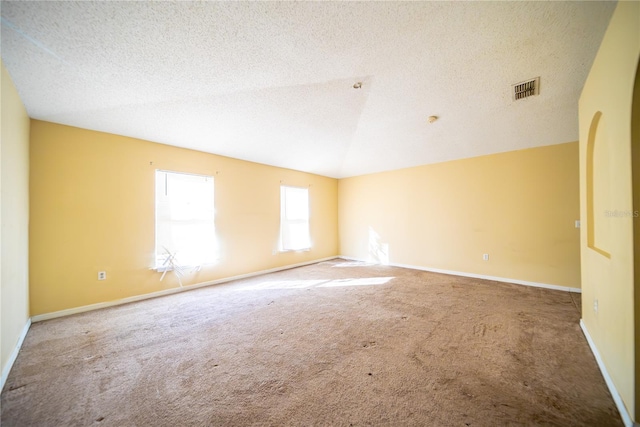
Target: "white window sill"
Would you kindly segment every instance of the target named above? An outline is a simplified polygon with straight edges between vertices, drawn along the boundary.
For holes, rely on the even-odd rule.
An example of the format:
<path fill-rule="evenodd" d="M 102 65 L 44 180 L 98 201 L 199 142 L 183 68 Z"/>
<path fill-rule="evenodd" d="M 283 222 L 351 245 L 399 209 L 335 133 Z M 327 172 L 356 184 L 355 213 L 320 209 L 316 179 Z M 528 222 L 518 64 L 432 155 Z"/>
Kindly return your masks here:
<path fill-rule="evenodd" d="M 204 266 L 202 265 L 177 265 L 175 266 L 159 266 L 150 268 L 151 270 L 162 273 L 176 270 L 189 271 L 195 270 L 199 270 Z"/>
<path fill-rule="evenodd" d="M 278 253 L 282 253 L 299 252 L 308 252 L 312 249 L 310 248 L 305 248 L 301 249 L 292 249 L 282 250 L 278 250 Z"/>
<path fill-rule="evenodd" d="M 165 272 L 169 272 L 178 269 L 184 271 L 198 271 L 205 267 L 214 265 L 219 262 L 220 258 L 217 258 L 212 261 L 206 262 L 202 264 L 196 265 L 157 265 L 148 269 L 161 273 Z"/>

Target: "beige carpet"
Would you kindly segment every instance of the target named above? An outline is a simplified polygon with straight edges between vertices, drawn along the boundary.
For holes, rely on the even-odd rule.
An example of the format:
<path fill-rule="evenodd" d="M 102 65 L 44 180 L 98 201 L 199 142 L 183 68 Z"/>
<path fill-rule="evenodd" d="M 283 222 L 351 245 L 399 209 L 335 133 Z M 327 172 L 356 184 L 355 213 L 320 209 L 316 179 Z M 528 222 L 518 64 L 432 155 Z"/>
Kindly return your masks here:
<path fill-rule="evenodd" d="M 247 425 L 428 426 L 500 426 L 504 425 L 615 426 L 623 425 L 579 325 L 579 302 L 575 294 L 391 267 L 335 260 L 213 287 L 34 324 L 27 337 L 2 394 L 2 426 L 243 426 Z"/>

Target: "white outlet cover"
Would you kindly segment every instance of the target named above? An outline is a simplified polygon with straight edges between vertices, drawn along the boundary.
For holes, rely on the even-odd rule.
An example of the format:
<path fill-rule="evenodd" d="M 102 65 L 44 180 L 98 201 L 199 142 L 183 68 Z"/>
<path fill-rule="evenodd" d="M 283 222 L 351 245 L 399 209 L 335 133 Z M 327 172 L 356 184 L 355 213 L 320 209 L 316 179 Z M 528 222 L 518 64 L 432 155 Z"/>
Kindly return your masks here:
<path fill-rule="evenodd" d="M 98 280 L 106 280 L 106 272 L 104 271 L 100 271 L 102 272 L 98 272 Z"/>

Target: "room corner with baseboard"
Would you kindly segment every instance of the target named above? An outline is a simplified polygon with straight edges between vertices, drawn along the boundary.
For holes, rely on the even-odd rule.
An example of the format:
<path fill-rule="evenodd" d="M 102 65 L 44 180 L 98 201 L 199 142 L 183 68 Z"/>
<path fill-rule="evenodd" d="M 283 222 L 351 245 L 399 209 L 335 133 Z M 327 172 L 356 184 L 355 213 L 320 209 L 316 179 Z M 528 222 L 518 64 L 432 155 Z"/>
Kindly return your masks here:
<path fill-rule="evenodd" d="M 0 355 L 2 374 L 2 388 L 30 324 L 29 299 L 28 243 L 29 228 L 29 134 L 30 120 L 10 77 L 3 64 L 0 64 L 2 84 L 1 111 L 0 196 L 0 222 L 2 230 L 0 237 Z"/>

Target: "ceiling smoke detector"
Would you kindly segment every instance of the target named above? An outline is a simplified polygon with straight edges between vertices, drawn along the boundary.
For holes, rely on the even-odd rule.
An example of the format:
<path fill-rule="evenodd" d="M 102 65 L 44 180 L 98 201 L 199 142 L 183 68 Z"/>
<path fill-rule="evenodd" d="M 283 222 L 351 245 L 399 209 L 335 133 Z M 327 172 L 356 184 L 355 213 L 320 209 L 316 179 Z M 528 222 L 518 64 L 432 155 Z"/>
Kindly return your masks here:
<path fill-rule="evenodd" d="M 540 76 L 535 78 L 512 85 L 512 92 L 513 102 L 521 99 L 539 94 Z"/>

